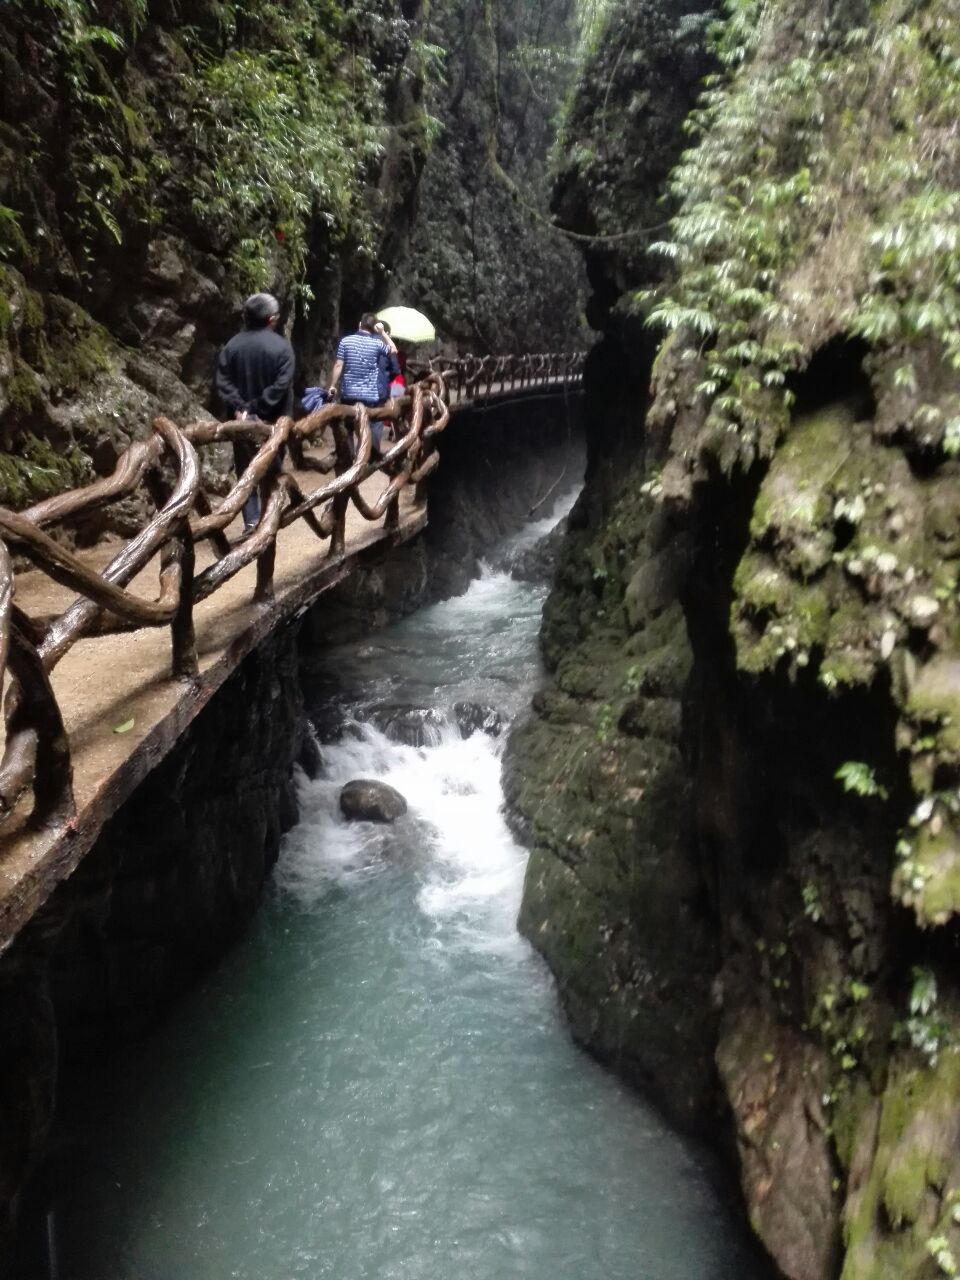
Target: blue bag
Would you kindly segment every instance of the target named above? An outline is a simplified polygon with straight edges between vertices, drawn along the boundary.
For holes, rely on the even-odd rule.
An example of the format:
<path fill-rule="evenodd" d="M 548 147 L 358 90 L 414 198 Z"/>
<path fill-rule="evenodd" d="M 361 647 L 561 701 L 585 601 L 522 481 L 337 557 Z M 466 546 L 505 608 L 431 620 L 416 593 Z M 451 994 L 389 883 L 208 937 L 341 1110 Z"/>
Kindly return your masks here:
<path fill-rule="evenodd" d="M 326 388 L 313 386 L 305 389 L 302 398 L 302 404 L 306 413 L 312 413 L 324 405 L 329 399 L 329 394 Z"/>

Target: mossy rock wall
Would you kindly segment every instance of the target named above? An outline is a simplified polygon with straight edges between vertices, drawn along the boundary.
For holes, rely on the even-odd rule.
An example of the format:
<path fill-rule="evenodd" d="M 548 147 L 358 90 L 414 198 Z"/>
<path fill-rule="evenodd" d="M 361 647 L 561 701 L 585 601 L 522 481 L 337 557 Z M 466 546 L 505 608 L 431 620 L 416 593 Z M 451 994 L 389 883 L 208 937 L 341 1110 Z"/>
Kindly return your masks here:
<path fill-rule="evenodd" d="M 76 5 L 9 0 L 0 22 L 0 502 L 18 507 L 109 470 L 120 451 L 159 411 L 185 420 L 209 409 L 215 352 L 239 325 L 243 297 L 266 288 L 281 300 L 283 323 L 299 348 L 298 388 L 328 372 L 333 338 L 384 297 L 386 273 L 406 249 L 419 177 L 429 147 L 423 103 L 424 73 L 415 45 L 421 13 L 415 1 L 396 13 L 393 3 L 308 5 L 289 0 L 263 6 L 200 1 L 187 9 L 161 0 L 86 0 Z M 126 532 L 138 513 L 132 508 L 85 532 Z M 303 146 L 291 146 L 286 135 L 299 127 Z"/>
<path fill-rule="evenodd" d="M 578 248 L 550 225 L 548 160 L 556 115 L 575 71 L 571 51 L 576 41 L 575 5 L 569 0 L 549 0 L 533 7 L 527 0 L 505 0 L 496 10 L 481 0 L 434 0 L 429 21 L 430 40 L 447 51 L 443 84 L 429 82 L 425 97 L 438 133 L 420 184 L 410 248 L 390 287 L 399 300 L 415 299 L 435 320 L 444 341 L 460 350 L 475 353 L 571 350 L 581 347 L 587 336 L 583 314 L 586 289 L 585 271 Z"/>
<path fill-rule="evenodd" d="M 749 1219 L 783 1275 L 795 1280 L 929 1280 L 954 1273 L 960 1258 L 957 933 L 960 510 L 956 470 L 958 260 L 947 213 L 960 169 L 957 135 L 943 124 L 957 98 L 960 36 L 955 9 L 936 0 L 911 7 L 738 2 L 725 5 L 714 79 L 670 186 L 679 214 L 656 265 L 634 249 L 591 251 L 594 306 L 608 333 L 593 361 L 605 376 L 586 385 L 591 465 L 541 632 L 551 677 L 507 753 L 507 796 L 533 849 L 520 923 L 554 968 L 576 1035 L 688 1122 L 701 1125 L 736 1153 Z M 604 99 L 588 85 L 575 100 L 560 199 L 590 219 Z M 644 226 L 640 156 L 606 159 L 612 209 L 620 199 Z M 626 35 L 610 94 L 644 87 L 643 47 Z M 650 4 L 637 22 L 660 22 L 661 45 L 692 26 Z M 647 347 L 650 314 L 671 332 L 654 359 Z M 656 155 L 646 198 L 663 192 L 664 155 Z"/>

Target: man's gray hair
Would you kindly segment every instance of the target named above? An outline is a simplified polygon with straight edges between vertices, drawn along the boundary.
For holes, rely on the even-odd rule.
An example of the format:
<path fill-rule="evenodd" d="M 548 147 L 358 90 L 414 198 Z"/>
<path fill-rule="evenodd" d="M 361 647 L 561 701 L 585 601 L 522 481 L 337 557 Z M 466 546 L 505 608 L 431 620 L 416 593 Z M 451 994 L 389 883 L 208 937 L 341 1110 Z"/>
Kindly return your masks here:
<path fill-rule="evenodd" d="M 247 329 L 255 329 L 265 327 L 271 318 L 279 314 L 280 309 L 279 304 L 275 297 L 267 293 L 258 293 L 249 297 L 243 307 L 244 323 Z"/>

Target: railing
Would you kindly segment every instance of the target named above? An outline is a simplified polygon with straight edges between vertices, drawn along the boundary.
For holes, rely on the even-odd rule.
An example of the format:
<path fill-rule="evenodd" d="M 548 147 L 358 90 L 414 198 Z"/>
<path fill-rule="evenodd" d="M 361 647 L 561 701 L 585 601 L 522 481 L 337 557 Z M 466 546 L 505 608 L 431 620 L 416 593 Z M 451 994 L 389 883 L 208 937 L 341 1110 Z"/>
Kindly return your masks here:
<path fill-rule="evenodd" d="M 448 389 L 452 406 L 462 400 L 470 400 L 524 390 L 576 384 L 581 379 L 585 357 L 583 352 L 474 357 L 469 355 L 458 359 L 436 359 L 430 362 L 430 369 L 440 374 Z"/>
<path fill-rule="evenodd" d="M 191 679 L 199 673 L 193 609 L 247 565 L 256 562 L 255 601 L 272 597 L 277 538 L 281 530 L 302 519 L 319 539 L 329 539 L 329 557 L 344 554 L 347 510 L 351 502 L 368 522 L 383 519 L 385 529 L 399 528 L 401 491 L 414 484 L 416 502 L 424 500 L 423 484 L 439 462 L 435 439 L 448 423 L 452 400 L 579 381 L 583 363 L 579 354 L 439 360 L 418 373 L 409 394 L 376 409 L 331 404 L 295 422 L 286 417 L 271 425 L 253 421 L 203 421 L 181 428 L 162 416 L 155 419 L 150 437 L 130 445 L 108 477 L 83 488 L 55 496 L 19 513 L 0 508 L 0 683 L 10 675 L 4 706 L 7 739 L 0 765 L 0 819 L 10 814 L 32 784 L 34 804 L 30 820 L 34 826 L 67 822 L 75 815 L 70 745 L 49 675 L 66 653 L 83 637 L 148 627 L 170 626 L 173 679 Z M 99 573 L 49 535 L 51 527 L 135 492 L 142 484 L 155 509 L 145 526 Z M 259 449 L 227 495 L 215 506 L 202 482 L 198 449 L 241 438 L 259 442 Z M 78 595 L 61 614 L 30 618 L 15 602 L 14 552 Z M 256 488 L 261 498 L 261 520 L 249 538 L 231 543 L 225 532 Z M 371 419 L 393 418 L 399 438 L 378 461 L 372 462 Z M 294 476 L 277 465 L 285 447 L 300 470 L 334 471 L 333 478 L 307 493 Z M 159 592 L 155 601 L 125 588 L 159 554 Z M 332 459 L 317 459 L 302 452 L 330 426 L 335 450 Z M 370 503 L 359 487 L 378 470 L 388 478 L 383 491 Z M 197 572 L 196 547 L 208 540 L 216 554 L 212 564 Z"/>

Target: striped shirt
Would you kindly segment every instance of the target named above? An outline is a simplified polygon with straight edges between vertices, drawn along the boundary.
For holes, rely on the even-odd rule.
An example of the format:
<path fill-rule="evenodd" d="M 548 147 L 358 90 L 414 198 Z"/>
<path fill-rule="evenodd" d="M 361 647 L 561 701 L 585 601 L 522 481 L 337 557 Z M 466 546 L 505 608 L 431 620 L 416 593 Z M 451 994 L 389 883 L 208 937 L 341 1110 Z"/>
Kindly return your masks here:
<path fill-rule="evenodd" d="M 365 331 L 357 331 L 344 336 L 339 343 L 336 355 L 337 361 L 343 361 L 342 395 L 344 399 L 360 401 L 373 405 L 379 404 L 388 397 L 388 373 L 395 362 L 387 345 L 380 337 Z"/>

